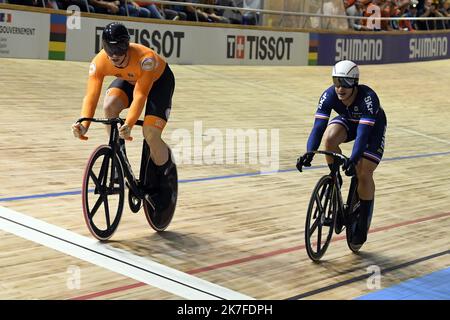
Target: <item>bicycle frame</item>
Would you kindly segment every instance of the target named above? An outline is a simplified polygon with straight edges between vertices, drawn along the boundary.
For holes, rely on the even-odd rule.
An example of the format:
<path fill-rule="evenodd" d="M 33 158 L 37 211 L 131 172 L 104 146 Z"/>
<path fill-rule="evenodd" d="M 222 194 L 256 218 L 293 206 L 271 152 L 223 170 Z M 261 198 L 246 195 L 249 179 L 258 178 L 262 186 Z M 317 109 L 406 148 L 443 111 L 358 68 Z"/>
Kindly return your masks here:
<path fill-rule="evenodd" d="M 334 161 L 331 170 L 330 174 L 333 179 L 333 186 L 334 184 L 333 193 L 336 190 L 338 201 L 338 214 L 341 213 L 347 224 L 347 219 L 350 215 L 353 210 L 351 200 L 352 202 L 352 197 L 357 187 L 357 179 L 356 175 L 352 176 L 349 190 L 346 203 L 344 203 L 341 191 L 341 188 L 338 182 L 338 174 L 340 167 L 344 161 L 348 160 L 348 158 L 341 154 L 333 152 L 325 151 L 313 151 L 305 154 L 322 154 L 333 157 Z"/>
<path fill-rule="evenodd" d="M 352 203 L 351 204 L 352 199 L 352 195 L 357 191 L 358 184 L 358 180 L 356 175 L 354 176 L 352 176 L 349 190 L 347 198 L 347 210 L 344 212 L 346 217 L 349 217 L 353 210 Z"/>
<path fill-rule="evenodd" d="M 98 122 L 111 126 L 108 145 L 103 144 L 97 147 L 91 155 L 84 173 L 82 189 L 83 215 L 88 228 L 93 236 L 102 241 L 108 240 L 114 233 L 118 226 L 123 210 L 126 187 L 128 188 L 128 203 L 131 211 L 136 214 L 143 207 L 146 219 L 152 229 L 158 232 L 164 231 L 170 223 L 173 217 L 176 205 L 178 184 L 177 168 L 174 162 L 169 170 L 167 179 L 169 190 L 161 191 L 158 184 L 157 167 L 150 158 L 151 150 L 144 138 L 143 142 L 139 178 L 138 180 L 134 174 L 126 153 L 125 142 L 119 135 L 118 124 L 124 125 L 126 120 L 118 117 L 113 119 L 99 118 L 79 118 L 77 124 L 85 121 Z M 91 202 L 88 195 L 91 191 L 89 187 L 90 183 L 95 183 L 94 194 L 98 194 L 95 201 Z M 104 214 L 94 221 L 93 217 L 103 204 Z M 110 211 L 108 200 L 109 196 L 114 196 L 114 209 Z M 137 120 L 136 125 L 143 126 L 143 121 Z M 84 136 L 80 136 L 84 140 L 88 139 Z"/>
<path fill-rule="evenodd" d="M 99 122 L 111 126 L 109 141 L 109 145 L 112 151 L 112 165 L 115 166 L 116 159 L 113 155 L 117 155 L 123 169 L 124 175 L 128 183 L 129 188 L 131 189 L 134 195 L 139 198 L 148 200 L 150 204 L 154 205 L 148 196 L 140 187 L 138 181 L 135 176 L 125 152 L 125 143 L 120 141 L 119 135 L 119 131 L 117 127 L 117 123 L 123 124 L 125 119 L 119 118 L 106 119 L 100 118 L 81 118 L 76 121 L 80 123 L 86 121 Z M 144 178 L 143 171 L 144 173 L 145 160 L 147 153 L 144 147 L 148 147 L 144 139 L 142 156 L 141 157 L 141 162 L 140 179 Z M 139 120 L 135 124 L 141 126 L 143 125 L 143 121 Z M 111 169 L 111 175 L 115 174 Z M 109 181 L 113 181 L 113 175 Z"/>
<path fill-rule="evenodd" d="M 321 177 L 317 183 L 311 196 L 307 212 L 305 228 L 305 239 L 307 255 L 315 262 L 319 261 L 326 251 L 331 241 L 333 232 L 338 234 L 346 227 L 346 234 L 347 244 L 351 251 L 355 253 L 359 251 L 362 245 L 356 245 L 352 243 L 352 238 L 354 231 L 355 223 L 358 216 L 358 198 L 357 190 L 358 182 L 356 175 L 352 176 L 347 198 L 345 204 L 344 202 L 341 189 L 339 173 L 341 166 L 349 159 L 342 154 L 326 151 L 315 151 L 306 153 L 297 161 L 297 168 L 301 173 L 304 162 L 300 159 L 308 159 L 310 163 L 315 154 L 323 154 L 334 158 L 329 174 Z M 325 231 L 326 238 L 324 243 L 322 240 L 322 227 L 330 228 Z M 318 230 L 316 243 L 312 242 L 312 237 L 317 229 Z"/>
<path fill-rule="evenodd" d="M 334 179 L 333 177 L 334 183 L 334 188 L 338 189 L 336 190 L 338 202 L 338 210 L 337 214 L 341 214 L 344 219 L 346 225 L 347 223 L 351 213 L 353 212 L 352 199 L 354 193 L 357 187 L 357 178 L 356 176 L 352 176 L 346 202 L 344 204 L 341 189 L 339 183 L 337 183 L 337 173 L 336 171 Z"/>

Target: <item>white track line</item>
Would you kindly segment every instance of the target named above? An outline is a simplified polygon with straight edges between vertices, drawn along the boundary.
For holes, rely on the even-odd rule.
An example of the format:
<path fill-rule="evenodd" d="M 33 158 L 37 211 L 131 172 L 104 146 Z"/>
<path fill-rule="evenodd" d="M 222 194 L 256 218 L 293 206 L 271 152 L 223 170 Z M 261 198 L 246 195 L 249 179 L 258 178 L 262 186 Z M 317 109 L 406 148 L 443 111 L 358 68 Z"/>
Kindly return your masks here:
<path fill-rule="evenodd" d="M 397 129 L 401 131 L 407 132 L 413 134 L 435 141 L 449 145 L 450 145 L 450 141 L 448 140 L 441 139 L 436 137 L 421 133 L 417 131 L 409 129 L 398 127 Z"/>
<path fill-rule="evenodd" d="M 253 298 L 187 274 L 117 248 L 101 243 L 97 241 L 15 211 L 0 206 L 0 229 L 56 250 L 118 273 L 187 299 L 211 300 L 222 299 L 240 300 Z"/>

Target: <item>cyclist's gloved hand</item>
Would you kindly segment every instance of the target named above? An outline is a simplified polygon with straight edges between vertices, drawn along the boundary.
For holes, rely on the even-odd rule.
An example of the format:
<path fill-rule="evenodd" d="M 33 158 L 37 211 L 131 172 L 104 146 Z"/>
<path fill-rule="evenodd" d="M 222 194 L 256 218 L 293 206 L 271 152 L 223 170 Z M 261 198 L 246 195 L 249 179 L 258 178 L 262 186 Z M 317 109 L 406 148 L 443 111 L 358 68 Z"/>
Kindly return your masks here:
<path fill-rule="evenodd" d="M 130 136 L 131 132 L 131 128 L 126 124 L 121 125 L 123 126 L 119 126 L 119 137 L 125 140 L 132 140 L 132 137 Z"/>
<path fill-rule="evenodd" d="M 88 137 L 84 137 L 84 136 L 87 132 L 89 130 L 80 123 L 74 123 L 71 128 L 73 133 L 74 137 L 80 139 L 84 140 Z"/>
<path fill-rule="evenodd" d="M 312 166 L 311 165 L 312 159 L 313 161 L 314 154 L 311 154 L 309 153 L 297 159 L 297 164 L 296 166 L 299 171 L 302 172 L 302 168 L 303 166 L 308 167 Z"/>
<path fill-rule="evenodd" d="M 348 176 L 354 176 L 356 174 L 356 170 L 355 165 L 353 161 L 348 160 L 346 161 L 345 161 L 342 167 L 347 177 Z"/>

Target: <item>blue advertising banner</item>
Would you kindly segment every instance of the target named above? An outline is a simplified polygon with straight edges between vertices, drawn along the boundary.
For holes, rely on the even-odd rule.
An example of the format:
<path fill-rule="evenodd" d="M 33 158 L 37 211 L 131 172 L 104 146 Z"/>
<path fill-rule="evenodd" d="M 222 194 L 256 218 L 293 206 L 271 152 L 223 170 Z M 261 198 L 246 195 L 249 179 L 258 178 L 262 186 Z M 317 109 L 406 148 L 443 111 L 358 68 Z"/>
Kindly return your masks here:
<path fill-rule="evenodd" d="M 310 53 L 314 51 L 313 55 L 310 54 L 309 64 L 326 65 L 332 65 L 341 60 L 351 60 L 359 64 L 376 64 L 395 63 L 444 59 L 450 59 L 450 52 L 447 47 L 450 41 L 450 33 L 422 34 L 375 34 L 348 35 L 342 34 L 311 34 L 311 38 L 314 39 L 314 46 L 310 45 Z"/>

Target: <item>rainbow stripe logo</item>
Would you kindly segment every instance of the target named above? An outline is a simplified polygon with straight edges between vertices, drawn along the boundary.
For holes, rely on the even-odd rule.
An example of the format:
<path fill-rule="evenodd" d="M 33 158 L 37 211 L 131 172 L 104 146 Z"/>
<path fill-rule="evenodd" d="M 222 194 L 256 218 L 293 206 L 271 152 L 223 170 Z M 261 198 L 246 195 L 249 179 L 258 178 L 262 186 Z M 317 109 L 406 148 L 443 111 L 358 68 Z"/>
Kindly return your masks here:
<path fill-rule="evenodd" d="M 317 65 L 318 59 L 319 38 L 319 34 L 315 33 L 310 33 L 309 45 L 308 64 L 309 65 Z"/>
<path fill-rule="evenodd" d="M 67 17 L 64 15 L 55 14 L 51 14 L 50 27 L 49 51 L 48 58 L 50 60 L 65 60 L 66 42 L 66 23 Z"/>

